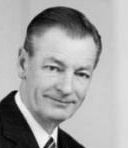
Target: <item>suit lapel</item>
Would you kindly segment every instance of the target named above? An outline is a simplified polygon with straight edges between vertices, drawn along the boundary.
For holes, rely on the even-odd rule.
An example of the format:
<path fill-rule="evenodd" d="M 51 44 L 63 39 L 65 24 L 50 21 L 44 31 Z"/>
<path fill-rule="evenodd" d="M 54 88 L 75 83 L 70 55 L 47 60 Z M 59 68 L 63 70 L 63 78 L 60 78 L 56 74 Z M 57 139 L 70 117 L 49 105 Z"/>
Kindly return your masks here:
<path fill-rule="evenodd" d="M 14 96 L 16 92 L 16 91 L 10 94 L 1 102 L 0 107 L 0 114 L 2 122 L 3 128 L 3 133 L 6 138 L 14 143 L 15 143 L 17 148 L 39 148 L 39 147 L 31 130 L 28 125 L 14 101 Z"/>
<path fill-rule="evenodd" d="M 65 133 L 64 134 L 64 130 L 63 132 L 59 127 L 58 134 L 58 148 L 69 148 L 68 139 Z"/>

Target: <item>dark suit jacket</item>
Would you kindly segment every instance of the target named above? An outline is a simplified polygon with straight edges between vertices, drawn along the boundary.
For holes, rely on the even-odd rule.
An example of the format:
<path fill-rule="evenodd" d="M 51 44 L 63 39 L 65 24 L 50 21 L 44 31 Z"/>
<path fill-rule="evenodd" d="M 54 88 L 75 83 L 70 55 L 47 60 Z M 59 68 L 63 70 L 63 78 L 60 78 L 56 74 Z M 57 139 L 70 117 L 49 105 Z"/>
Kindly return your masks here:
<path fill-rule="evenodd" d="M 32 132 L 23 116 L 15 103 L 14 98 L 16 91 L 15 91 L 13 92 L 12 92 L 6 97 L 1 101 L 0 106 L 0 148 L 39 148 L 39 147 Z M 58 138 L 58 148 L 83 148 L 83 146 L 82 146 L 78 143 L 70 136 L 62 130 L 59 127 Z"/>

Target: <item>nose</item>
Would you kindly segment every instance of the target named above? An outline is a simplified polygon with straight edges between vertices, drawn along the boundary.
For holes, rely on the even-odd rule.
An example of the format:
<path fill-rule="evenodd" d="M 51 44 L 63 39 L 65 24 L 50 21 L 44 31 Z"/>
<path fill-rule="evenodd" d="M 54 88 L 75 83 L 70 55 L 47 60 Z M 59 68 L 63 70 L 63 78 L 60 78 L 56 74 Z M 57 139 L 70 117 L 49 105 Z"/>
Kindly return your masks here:
<path fill-rule="evenodd" d="M 56 86 L 56 89 L 65 95 L 68 95 L 72 93 L 73 89 L 73 75 L 70 73 L 66 73 L 68 74 L 63 74 L 65 75 L 61 77 L 59 81 L 58 79 L 58 82 Z"/>

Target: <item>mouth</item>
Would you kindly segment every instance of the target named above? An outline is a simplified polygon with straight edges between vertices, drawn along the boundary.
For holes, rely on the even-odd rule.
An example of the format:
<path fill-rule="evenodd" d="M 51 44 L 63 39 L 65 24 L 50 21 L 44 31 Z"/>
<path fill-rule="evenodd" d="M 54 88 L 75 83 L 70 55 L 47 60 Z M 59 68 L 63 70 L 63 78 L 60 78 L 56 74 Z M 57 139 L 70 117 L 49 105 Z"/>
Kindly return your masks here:
<path fill-rule="evenodd" d="M 70 104 L 74 104 L 76 102 L 74 100 L 70 100 L 60 99 L 62 97 L 58 98 L 60 97 L 53 97 L 48 95 L 44 95 L 44 97 L 46 97 L 60 104 L 66 105 Z"/>

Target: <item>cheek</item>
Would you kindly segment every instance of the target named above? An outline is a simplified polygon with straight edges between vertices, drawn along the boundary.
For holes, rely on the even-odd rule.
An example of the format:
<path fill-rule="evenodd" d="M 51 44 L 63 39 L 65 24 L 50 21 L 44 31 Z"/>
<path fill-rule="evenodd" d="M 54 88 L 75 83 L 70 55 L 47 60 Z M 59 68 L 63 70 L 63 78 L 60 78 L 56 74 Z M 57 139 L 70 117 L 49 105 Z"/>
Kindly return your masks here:
<path fill-rule="evenodd" d="M 32 80 L 34 84 L 35 82 L 34 87 L 35 87 L 41 91 L 42 93 L 49 90 L 53 88 L 56 83 L 57 83 L 58 79 L 57 77 L 51 77 L 51 76 L 44 73 L 38 72 L 40 73 L 36 73 L 34 76 L 33 80 Z"/>
<path fill-rule="evenodd" d="M 76 94 L 78 98 L 81 102 L 85 99 L 88 89 L 90 82 L 91 81 L 88 81 L 84 83 L 80 83 L 76 85 L 75 90 Z"/>
<path fill-rule="evenodd" d="M 49 87 L 54 85 L 57 81 L 57 77 L 53 77 L 43 74 L 39 76 L 37 76 L 38 78 L 38 84 L 39 82 L 41 86 L 42 85 L 44 87 Z"/>

